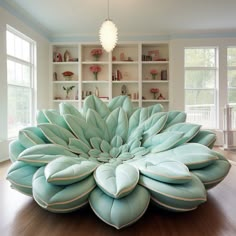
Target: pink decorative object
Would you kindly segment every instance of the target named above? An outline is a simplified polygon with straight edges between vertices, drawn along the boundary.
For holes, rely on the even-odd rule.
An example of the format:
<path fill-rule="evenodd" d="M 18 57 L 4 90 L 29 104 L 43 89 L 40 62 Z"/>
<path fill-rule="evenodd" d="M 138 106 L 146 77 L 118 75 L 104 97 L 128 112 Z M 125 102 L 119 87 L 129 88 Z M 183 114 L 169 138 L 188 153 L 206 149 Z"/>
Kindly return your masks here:
<path fill-rule="evenodd" d="M 153 93 L 153 99 L 157 99 L 157 93 L 159 93 L 159 89 L 157 88 L 152 88 L 151 87 L 150 92 Z"/>
<path fill-rule="evenodd" d="M 93 49 L 91 52 L 91 54 L 95 59 L 97 62 L 98 60 L 103 53 L 102 49 Z"/>
<path fill-rule="evenodd" d="M 155 80 L 158 73 L 159 72 L 155 69 L 151 69 L 150 74 L 152 75 L 152 79 Z"/>
<path fill-rule="evenodd" d="M 90 70 L 94 75 L 95 80 L 97 80 L 98 73 L 101 71 L 101 67 L 97 65 L 92 65 L 94 66 L 90 66 Z"/>

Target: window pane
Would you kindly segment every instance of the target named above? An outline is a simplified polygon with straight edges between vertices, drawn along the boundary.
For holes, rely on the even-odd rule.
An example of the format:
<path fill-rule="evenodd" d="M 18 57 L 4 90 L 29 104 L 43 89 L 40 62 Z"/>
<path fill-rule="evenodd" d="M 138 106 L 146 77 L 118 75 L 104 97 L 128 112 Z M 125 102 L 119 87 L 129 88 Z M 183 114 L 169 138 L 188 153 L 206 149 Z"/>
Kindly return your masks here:
<path fill-rule="evenodd" d="M 198 89 L 205 88 L 215 88 L 216 75 L 216 71 L 214 70 L 185 70 L 185 88 L 200 88 Z"/>
<path fill-rule="evenodd" d="M 185 93 L 186 97 L 185 102 L 185 110 L 187 114 L 187 122 L 199 124 L 206 128 L 215 128 L 216 126 L 216 110 L 214 102 L 214 90 L 187 90 Z"/>
<path fill-rule="evenodd" d="M 186 90 L 185 93 L 185 104 L 188 105 L 214 105 L 215 98 L 214 91 L 215 90 Z"/>
<path fill-rule="evenodd" d="M 228 70 L 228 87 L 235 87 L 236 89 L 236 70 Z"/>
<path fill-rule="evenodd" d="M 31 102 L 31 90 L 28 88 L 21 87 L 8 85 L 8 137 L 11 138 L 17 136 L 19 129 L 23 129 L 22 128 L 30 125 L 31 121 L 30 117 L 31 111 L 30 106 L 31 108 L 30 100 Z"/>
<path fill-rule="evenodd" d="M 30 43 L 27 41 L 14 34 L 11 32 L 7 31 L 7 54 L 14 57 L 21 59 L 25 61 L 30 62 Z"/>
<path fill-rule="evenodd" d="M 216 67 L 216 63 L 215 56 L 216 55 L 215 50 L 214 48 L 188 48 L 190 49 L 185 49 L 185 67 Z"/>
<path fill-rule="evenodd" d="M 227 58 L 228 66 L 236 66 L 236 48 L 228 48 L 227 51 Z"/>
<path fill-rule="evenodd" d="M 7 60 L 7 71 L 8 75 L 7 76 L 8 82 L 9 84 L 13 84 L 18 85 L 25 86 L 29 87 L 30 85 L 30 66 L 18 63 L 11 60 Z"/>
<path fill-rule="evenodd" d="M 232 103 L 236 106 L 236 89 L 228 89 L 228 100 L 229 104 L 233 104 Z"/>

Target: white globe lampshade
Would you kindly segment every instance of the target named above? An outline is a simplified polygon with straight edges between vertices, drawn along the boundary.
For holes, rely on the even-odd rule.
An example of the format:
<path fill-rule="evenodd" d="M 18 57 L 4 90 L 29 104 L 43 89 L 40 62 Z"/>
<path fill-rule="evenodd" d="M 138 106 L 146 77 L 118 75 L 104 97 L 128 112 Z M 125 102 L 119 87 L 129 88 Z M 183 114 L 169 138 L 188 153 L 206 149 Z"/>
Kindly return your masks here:
<path fill-rule="evenodd" d="M 109 20 L 105 20 L 102 25 L 99 32 L 100 40 L 102 46 L 106 52 L 111 52 L 114 48 L 116 45 L 118 38 L 118 30 L 114 23 L 111 20 L 107 19 Z"/>

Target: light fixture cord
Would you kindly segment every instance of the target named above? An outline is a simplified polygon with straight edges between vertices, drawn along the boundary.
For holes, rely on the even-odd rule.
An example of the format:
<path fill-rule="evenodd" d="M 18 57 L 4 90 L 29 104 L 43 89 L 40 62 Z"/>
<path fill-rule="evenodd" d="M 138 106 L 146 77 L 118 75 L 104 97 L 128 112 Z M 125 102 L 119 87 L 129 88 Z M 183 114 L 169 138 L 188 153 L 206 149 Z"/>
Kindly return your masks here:
<path fill-rule="evenodd" d="M 109 0 L 107 0 L 107 8 L 108 20 L 110 20 L 109 9 Z"/>

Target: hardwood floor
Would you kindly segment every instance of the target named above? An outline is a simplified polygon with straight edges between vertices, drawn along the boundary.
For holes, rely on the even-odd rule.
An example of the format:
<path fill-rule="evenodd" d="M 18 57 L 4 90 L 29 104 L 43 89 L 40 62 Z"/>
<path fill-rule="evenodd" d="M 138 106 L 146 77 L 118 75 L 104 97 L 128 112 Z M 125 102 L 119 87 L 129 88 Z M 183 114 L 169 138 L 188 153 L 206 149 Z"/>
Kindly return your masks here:
<path fill-rule="evenodd" d="M 121 236 L 128 235 L 168 236 L 236 236 L 236 164 L 233 164 L 229 174 L 220 184 L 208 192 L 208 201 L 195 210 L 190 212 L 182 213 L 176 213 L 163 211 L 151 205 L 143 217 L 136 223 L 124 229 L 117 230 L 103 223 L 92 211 L 88 206 L 73 213 L 65 214 L 56 214 L 45 211 L 38 206 L 31 197 L 27 197 L 10 188 L 9 184 L 5 179 L 6 172 L 10 162 L 5 162 L 0 165 L 0 236 L 55 236 L 66 235 L 70 236 L 77 235 L 83 236 L 84 235 L 103 236 L 117 235 Z M 236 155 L 230 153 L 231 158 L 236 159 Z"/>

